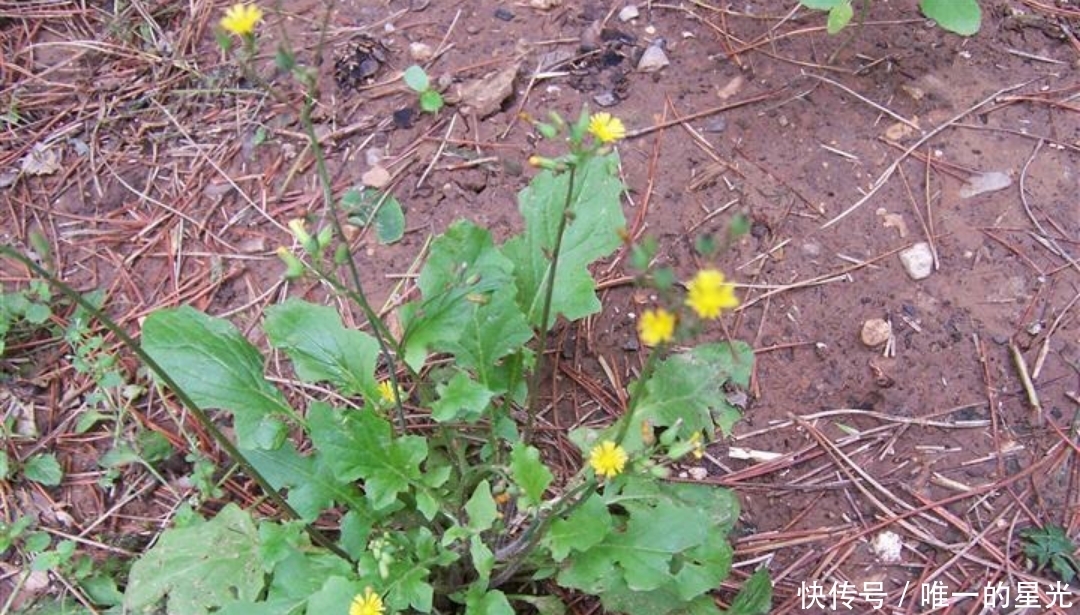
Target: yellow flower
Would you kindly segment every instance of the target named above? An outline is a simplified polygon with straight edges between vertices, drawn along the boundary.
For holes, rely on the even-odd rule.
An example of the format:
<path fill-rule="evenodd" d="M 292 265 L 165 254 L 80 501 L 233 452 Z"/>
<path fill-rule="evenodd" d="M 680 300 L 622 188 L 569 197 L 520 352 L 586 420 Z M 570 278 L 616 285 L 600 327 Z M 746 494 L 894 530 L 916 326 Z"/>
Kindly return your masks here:
<path fill-rule="evenodd" d="M 605 441 L 592 449 L 589 455 L 589 462 L 596 474 L 602 477 L 613 478 L 623 471 L 628 460 L 628 455 L 623 448 L 612 441 Z"/>
<path fill-rule="evenodd" d="M 638 329 L 641 340 L 645 345 L 654 346 L 671 340 L 674 334 L 676 319 L 675 315 L 662 308 L 654 310 L 647 310 L 642 314 L 638 324 Z"/>
<path fill-rule="evenodd" d="M 389 380 L 383 380 L 378 385 L 378 389 L 381 400 L 387 404 L 395 404 L 396 402 L 395 392 L 393 383 Z M 398 397 L 401 397 L 400 393 L 400 389 L 398 389 L 399 394 Z"/>
<path fill-rule="evenodd" d="M 263 14 L 261 10 L 257 5 L 251 4 L 238 4 L 229 7 L 226 11 L 225 16 L 221 19 L 220 24 L 223 29 L 238 36 L 252 35 L 256 26 L 261 21 Z"/>
<path fill-rule="evenodd" d="M 694 432 L 691 436 L 689 440 L 693 447 L 691 452 L 695 459 L 703 459 L 705 452 L 702 440 L 701 432 Z"/>
<path fill-rule="evenodd" d="M 734 293 L 734 288 L 730 283 L 726 283 L 722 273 L 713 269 L 706 269 L 698 272 L 688 285 L 688 295 L 685 303 L 694 310 L 701 318 L 714 319 L 719 317 L 722 310 L 736 307 L 740 304 Z"/>
<path fill-rule="evenodd" d="M 593 135 L 601 142 L 607 144 L 622 139 L 626 136 L 626 130 L 621 120 L 612 116 L 609 113 L 604 112 L 591 115 L 588 130 Z"/>
<path fill-rule="evenodd" d="M 359 594 L 354 597 L 349 609 L 349 615 L 382 615 L 386 609 L 380 596 L 373 591 L 371 587 L 367 587 L 363 594 Z"/>

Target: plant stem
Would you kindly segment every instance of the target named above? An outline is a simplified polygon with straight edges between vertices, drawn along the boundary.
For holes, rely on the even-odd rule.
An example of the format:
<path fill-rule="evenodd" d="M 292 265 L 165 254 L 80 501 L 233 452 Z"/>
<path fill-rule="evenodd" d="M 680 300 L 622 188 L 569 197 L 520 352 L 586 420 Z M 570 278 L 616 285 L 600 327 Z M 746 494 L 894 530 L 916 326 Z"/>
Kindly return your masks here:
<path fill-rule="evenodd" d="M 526 425 L 523 434 L 523 439 L 529 442 L 538 410 L 539 388 L 545 362 L 550 314 L 556 273 L 559 262 L 561 247 L 566 227 L 571 216 L 570 207 L 574 190 L 575 176 L 577 165 L 573 164 L 569 169 L 566 195 L 552 253 L 550 266 L 544 288 L 545 296 L 541 316 L 539 339 L 539 351 L 533 373 L 531 374 L 528 393 Z"/>
<path fill-rule="evenodd" d="M 4 244 L 0 249 L 0 253 L 19 261 L 97 319 L 143 362 L 174 394 L 208 432 L 215 441 L 262 489 L 268 498 L 289 518 L 300 519 L 300 515 L 287 502 L 284 498 L 246 458 L 240 450 L 225 436 L 209 417 L 172 378 L 123 328 L 67 284 L 10 246 Z M 306 530 L 313 541 L 349 562 L 354 561 L 324 534 L 310 524 L 306 524 Z"/>
<path fill-rule="evenodd" d="M 350 251 L 346 264 L 355 291 L 348 294 L 359 306 L 368 320 L 383 356 L 389 367 L 388 374 L 393 390 L 394 400 L 399 431 L 403 433 L 407 426 L 404 413 L 396 371 L 395 359 L 387 340 L 393 339 L 366 297 L 355 261 Z M 300 115 L 300 119 L 310 143 L 316 166 L 316 171 L 322 186 L 323 198 L 327 211 L 336 239 L 346 245 L 348 241 L 339 219 L 337 208 L 332 192 L 332 184 L 326 164 L 325 156 L 319 143 L 310 114 L 315 100 L 312 92 L 307 91 Z"/>

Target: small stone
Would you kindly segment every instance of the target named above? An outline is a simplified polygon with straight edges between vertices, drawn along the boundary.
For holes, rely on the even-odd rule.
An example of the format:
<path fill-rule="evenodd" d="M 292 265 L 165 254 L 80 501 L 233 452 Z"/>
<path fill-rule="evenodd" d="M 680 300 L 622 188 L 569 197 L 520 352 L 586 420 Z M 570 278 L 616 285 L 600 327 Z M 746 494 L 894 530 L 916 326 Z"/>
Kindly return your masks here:
<path fill-rule="evenodd" d="M 615 105 L 619 102 L 617 98 L 611 91 L 607 91 L 596 95 L 592 98 L 596 104 L 601 107 L 610 107 Z"/>
<path fill-rule="evenodd" d="M 627 22 L 640 16 L 640 13 L 636 5 L 628 5 L 619 11 L 618 18 L 623 22 Z"/>
<path fill-rule="evenodd" d="M 394 111 L 392 116 L 395 127 L 401 129 L 407 129 L 412 127 L 415 111 L 411 108 L 407 107 Z"/>
<path fill-rule="evenodd" d="M 366 186 L 373 188 L 380 189 L 386 187 L 389 183 L 391 179 L 390 173 L 382 166 L 376 166 L 364 173 L 361 177 L 361 183 Z"/>
<path fill-rule="evenodd" d="M 816 257 L 820 256 L 822 252 L 822 248 L 821 244 L 814 242 L 806 242 L 800 246 L 803 253 L 811 257 Z"/>
<path fill-rule="evenodd" d="M 508 22 L 514 20 L 514 13 L 504 7 L 498 7 L 494 13 L 495 18 L 504 21 Z"/>
<path fill-rule="evenodd" d="M 409 46 L 409 54 L 412 59 L 417 62 L 425 62 L 433 58 L 434 52 L 431 46 L 425 43 L 419 42 L 412 42 Z"/>
<path fill-rule="evenodd" d="M 778 119 L 778 124 L 782 127 L 787 127 L 790 123 L 786 115 L 780 115 Z"/>
<path fill-rule="evenodd" d="M 871 319 L 864 322 L 861 330 L 860 337 L 863 344 L 869 348 L 875 348 L 887 342 L 892 333 L 891 324 L 883 319 Z"/>
<path fill-rule="evenodd" d="M 716 117 L 707 122 L 704 127 L 705 132 L 714 133 L 721 133 L 726 129 L 727 121 L 724 117 Z"/>
<path fill-rule="evenodd" d="M 637 69 L 642 72 L 656 72 L 671 64 L 668 58 L 660 44 L 654 43 L 648 47 L 642 55 L 638 63 Z"/>
<path fill-rule="evenodd" d="M 926 278 L 932 273 L 933 267 L 933 255 L 929 245 L 925 242 L 919 242 L 900 252 L 899 257 L 904 268 L 908 275 L 914 280 L 921 280 Z"/>
<path fill-rule="evenodd" d="M 890 531 L 884 531 L 875 535 L 870 544 L 870 549 L 884 564 L 894 564 L 900 562 L 903 543 L 901 537 L 895 533 Z"/>
<path fill-rule="evenodd" d="M 971 177 L 966 184 L 959 189 L 959 196 L 965 199 L 973 197 L 984 193 L 996 191 L 1009 187 L 1012 183 L 1012 179 L 1007 173 L 994 171 L 985 173 Z"/>
<path fill-rule="evenodd" d="M 699 481 L 704 481 L 708 476 L 708 470 L 703 467 L 695 466 L 687 469 L 687 472 L 692 479 Z"/>

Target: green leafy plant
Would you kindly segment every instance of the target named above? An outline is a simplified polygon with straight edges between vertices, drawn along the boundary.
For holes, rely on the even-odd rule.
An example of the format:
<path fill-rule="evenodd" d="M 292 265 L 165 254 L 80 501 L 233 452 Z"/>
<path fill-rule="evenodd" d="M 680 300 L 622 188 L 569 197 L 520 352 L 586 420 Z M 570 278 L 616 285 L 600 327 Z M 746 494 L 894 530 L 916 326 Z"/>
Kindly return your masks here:
<path fill-rule="evenodd" d="M 946 30 L 965 36 L 971 36 L 978 32 L 981 22 L 981 10 L 977 0 L 920 0 L 919 5 L 922 13 Z M 849 24 L 854 15 L 853 3 L 857 0 L 800 0 L 801 5 L 811 9 L 828 11 L 827 30 L 830 34 L 836 34 Z M 861 0 L 865 9 L 867 0 Z"/>
<path fill-rule="evenodd" d="M 1075 544 L 1068 536 L 1063 527 L 1056 525 L 1047 525 L 1039 528 L 1029 528 L 1021 532 L 1021 536 L 1024 542 L 1024 553 L 1035 561 L 1037 570 L 1042 570 L 1048 565 L 1056 572 L 1063 582 L 1070 583 L 1080 571 L 1080 564 L 1075 555 L 1077 548 Z"/>
<path fill-rule="evenodd" d="M 324 219 L 289 221 L 296 247 L 278 249 L 288 277 L 309 277 L 354 303 L 366 320 L 362 328 L 348 327 L 335 309 L 292 297 L 267 309 L 260 327 L 271 350 L 286 359 L 295 380 L 334 395 L 286 395 L 263 371 L 273 363 L 231 323 L 186 306 L 157 310 L 145 319 L 138 345 L 85 298 L 62 286 L 72 299 L 93 313 L 148 366 L 160 387 L 172 392 L 237 465 L 232 471 L 256 481 L 281 518 L 263 518 L 230 503 L 208 518 L 185 513 L 132 565 L 122 600 L 124 612 L 243 614 L 433 612 L 503 615 L 522 608 L 557 614 L 565 607 L 542 586 L 546 582 L 597 596 L 608 611 L 634 615 L 721 614 L 710 593 L 729 575 L 734 553 L 726 538 L 740 514 L 737 498 L 726 488 L 666 481 L 671 465 L 698 458 L 716 432 L 729 433 L 741 412 L 727 400 L 730 389 L 749 386 L 753 349 L 739 341 L 695 343 L 723 311 L 739 305 L 732 285 L 711 266 L 700 271 L 680 289 L 671 270 L 651 267 L 656 243 L 631 244 L 625 237 L 617 142 L 627 134 L 619 119 L 585 110 L 571 123 L 554 113 L 534 127 L 566 151 L 557 157 L 529 159 L 538 172 L 517 197 L 524 229 L 500 243 L 482 226 L 459 220 L 433 239 L 416 281 L 417 296 L 397 308 L 393 332 L 370 305 L 340 218 L 374 229 L 387 242 L 404 223 L 400 205 L 380 231 L 380 213 L 391 201 L 383 194 L 352 191 L 336 198 L 310 118 L 316 84 L 305 67 L 291 67 L 307 90 L 299 116 L 309 139 L 326 206 Z M 640 315 L 637 329 L 648 356 L 619 419 L 610 425 L 586 425 L 566 433 L 582 460 L 571 467 L 553 465 L 538 433 L 549 334 L 561 320 L 573 324 L 602 308 L 589 267 L 622 247 L 630 249 L 640 284 L 656 290 L 657 304 Z M 726 612 L 735 615 L 766 613 L 772 587 L 764 570 L 754 574 Z M 256 50 L 257 7 L 232 8 L 221 26 L 243 39 L 242 63 Z M 117 463 L 148 463 L 147 445 L 115 453 Z M 217 425 L 231 419 L 231 438 Z M 429 92 L 426 78 L 409 85 Z"/>
<path fill-rule="evenodd" d="M 52 298 L 52 291 L 42 279 L 33 280 L 26 288 L 9 292 L 0 292 L 0 356 L 4 356 L 8 335 L 25 335 L 30 331 L 45 326 L 52 316 L 51 302 Z"/>
<path fill-rule="evenodd" d="M 429 77 L 422 67 L 416 65 L 412 65 L 403 72 L 403 79 L 405 83 L 409 88 L 418 93 L 419 99 L 419 104 L 422 111 L 434 114 L 438 112 L 444 105 L 444 101 L 442 95 L 432 87 Z"/>

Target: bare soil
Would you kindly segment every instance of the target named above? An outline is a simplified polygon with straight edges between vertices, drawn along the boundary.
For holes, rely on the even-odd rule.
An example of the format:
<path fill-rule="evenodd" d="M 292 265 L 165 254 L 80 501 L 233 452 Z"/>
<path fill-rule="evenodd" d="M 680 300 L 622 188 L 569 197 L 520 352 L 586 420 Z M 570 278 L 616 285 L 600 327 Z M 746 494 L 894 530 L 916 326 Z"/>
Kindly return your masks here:
<path fill-rule="evenodd" d="M 550 152 L 525 118 L 604 107 L 625 122 L 632 136 L 620 145 L 630 234 L 658 238 L 662 261 L 686 278 L 702 265 L 692 247 L 698 234 L 722 236 L 735 212 L 749 216 L 752 230 L 712 262 L 740 285 L 741 305 L 707 336 L 749 340 L 758 360 L 744 418 L 730 438 L 718 434 L 701 469 L 687 468 L 683 478 L 732 487 L 742 502 L 735 572 L 717 595 L 724 604 L 754 568 L 767 565 L 775 582 L 774 613 L 802 612 L 801 585 L 882 581 L 893 612 L 938 612 L 911 602 L 914 587 L 940 580 L 956 593 L 1033 579 L 1045 589 L 1058 577 L 1027 562 L 1018 534 L 1024 528 L 1056 523 L 1075 539 L 1080 531 L 1076 429 L 1080 400 L 1080 42 L 1080 8 L 1069 2 L 986 0 L 980 34 L 962 39 L 920 18 L 914 0 L 872 2 L 862 24 L 829 37 L 821 13 L 792 9 L 795 2 L 640 4 L 637 19 L 620 20 L 623 3 L 569 2 L 542 11 L 523 1 L 340 2 L 330 14 L 323 52 L 316 56 L 325 3 L 290 3 L 289 13 L 269 16 L 265 32 L 277 33 L 279 19 L 304 63 L 318 62 L 323 97 L 316 117 L 337 192 L 356 185 L 375 162 L 392 172 L 391 190 L 407 209 L 404 240 L 384 247 L 367 235 L 356 238 L 368 290 L 388 310 L 413 292 L 410 279 L 430 237 L 461 217 L 505 235 L 521 226 L 514 197 L 530 176 L 527 157 Z M 105 289 L 109 311 L 130 330 L 153 308 L 184 303 L 227 317 L 254 336 L 264 308 L 287 295 L 323 298 L 316 284 L 284 285 L 274 249 L 291 243 L 286 221 L 320 211 L 321 196 L 300 126 L 287 105 L 259 94 L 217 50 L 212 31 L 223 7 L 197 1 L 133 3 L 117 14 L 113 3 L 0 3 L 0 120 L 0 239 L 27 250 L 34 232 L 47 238 L 56 270 L 82 290 Z M 5 521 L 29 514 L 58 535 L 76 535 L 96 558 L 135 552 L 159 532 L 191 490 L 188 441 L 220 461 L 207 436 L 151 392 L 121 416 L 76 434 L 94 382 L 73 369 L 69 347 L 49 334 L 11 341 L 0 363 L 0 399 L 8 422 L 30 417 L 39 435 L 9 434 L 4 447 L 12 460 L 54 450 L 67 473 L 57 489 L 17 480 L 0 483 Z M 603 312 L 558 334 L 556 383 L 565 396 L 553 426 L 619 413 L 623 387 L 643 364 L 633 317 L 650 298 L 632 286 L 621 254 L 595 270 L 603 291 Z M 399 74 L 413 62 L 410 43 L 423 43 L 436 53 L 425 68 L 447 91 L 513 65 L 520 67 L 510 94 L 483 117 L 454 105 L 435 115 L 420 113 Z M 166 435 L 179 452 L 159 468 L 168 485 L 131 465 L 106 489 L 97 459 L 119 440 L 148 428 Z M 897 255 L 919 241 L 931 245 L 937 259 L 928 278 L 913 280 Z M 273 34 L 265 34 L 257 69 L 295 99 L 289 76 L 273 70 Z M 888 348 L 864 346 L 859 333 L 868 319 L 886 319 L 894 332 Z M 899 562 L 885 562 L 870 546 L 882 530 L 897 533 L 905 544 Z M 989 171 L 1008 174 L 1011 186 L 965 198 L 965 187 Z M 0 569 L 0 602 L 7 601 L 24 560 L 13 549 Z M 55 168 L 39 175 L 17 172 L 35 146 L 57 157 Z M 636 70 L 645 48 L 661 44 L 671 63 L 655 73 Z M 253 504 L 258 495 L 241 477 L 227 479 L 223 499 Z M 0 273 L 6 291 L 25 284 L 30 273 L 6 260 Z M 342 58 L 372 61 L 359 75 L 342 73 Z M 967 598 L 955 612 L 979 612 L 981 602 Z M 66 591 L 51 578 L 41 590 Z M 144 379 L 128 360 L 131 381 Z M 571 600 L 575 613 L 591 603 Z"/>

